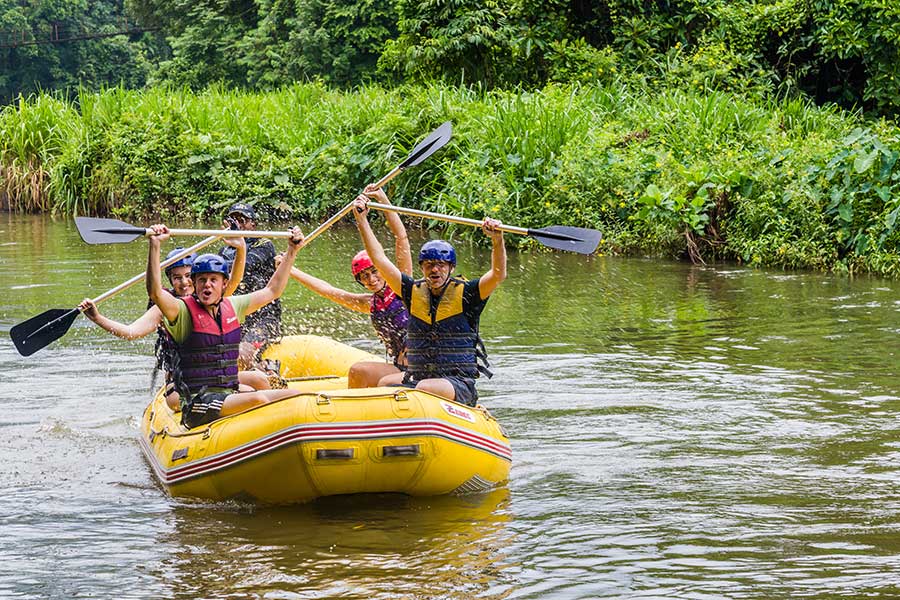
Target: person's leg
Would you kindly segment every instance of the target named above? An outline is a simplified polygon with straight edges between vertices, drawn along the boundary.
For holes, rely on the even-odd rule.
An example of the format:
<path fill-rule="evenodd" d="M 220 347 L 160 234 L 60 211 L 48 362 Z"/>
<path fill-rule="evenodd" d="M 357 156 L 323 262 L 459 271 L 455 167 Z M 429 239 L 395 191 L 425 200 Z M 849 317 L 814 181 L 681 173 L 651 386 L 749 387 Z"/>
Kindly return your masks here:
<path fill-rule="evenodd" d="M 261 371 L 253 369 L 255 370 L 239 371 L 238 376 L 239 382 L 243 385 L 248 386 L 253 390 L 267 390 L 271 388 L 267 375 Z"/>
<path fill-rule="evenodd" d="M 431 378 L 429 379 L 423 379 L 416 384 L 416 389 L 428 392 L 451 400 L 455 399 L 456 393 L 454 388 L 449 380 L 442 378 Z"/>
<path fill-rule="evenodd" d="M 471 407 L 475 407 L 477 403 L 478 397 L 474 379 L 462 377 L 447 377 L 446 380 L 451 384 L 454 389 L 455 394 L 454 399 L 457 402 Z"/>
<path fill-rule="evenodd" d="M 445 378 L 425 379 L 418 382 L 416 388 L 453 400 L 459 403 L 474 407 L 477 403 L 478 396 L 473 379 L 460 377 L 447 377 Z"/>
<path fill-rule="evenodd" d="M 405 373 L 396 369 L 396 372 L 383 376 L 378 382 L 378 387 L 395 386 L 403 383 Z"/>
<path fill-rule="evenodd" d="M 355 388 L 375 387 L 379 385 L 379 381 L 382 377 L 400 372 L 392 364 L 372 361 L 360 361 L 352 365 L 348 373 L 348 388 Z"/>
<path fill-rule="evenodd" d="M 239 393 L 230 394 L 225 399 L 222 407 L 219 412 L 220 416 L 227 416 L 241 412 L 260 405 L 301 394 L 300 391 L 289 389 L 283 389 L 281 390 L 265 390 L 253 392 Z"/>

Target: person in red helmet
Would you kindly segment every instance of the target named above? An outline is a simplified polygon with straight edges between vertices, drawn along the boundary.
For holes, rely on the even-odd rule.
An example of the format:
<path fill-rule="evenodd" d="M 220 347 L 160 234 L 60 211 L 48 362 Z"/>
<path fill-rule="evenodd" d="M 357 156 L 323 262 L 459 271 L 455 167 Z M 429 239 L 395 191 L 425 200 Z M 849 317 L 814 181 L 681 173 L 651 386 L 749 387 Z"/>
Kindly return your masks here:
<path fill-rule="evenodd" d="M 352 365 L 348 375 L 348 386 L 352 388 L 371 387 L 401 383 L 406 365 L 407 326 L 409 319 L 409 313 L 399 297 L 386 283 L 377 270 L 364 249 L 351 259 L 351 273 L 357 282 L 366 289 L 366 293 L 352 292 L 338 288 L 295 267 L 291 271 L 291 276 L 310 290 L 345 307 L 360 313 L 369 314 L 377 334 L 384 344 L 390 362 L 361 361 Z M 395 253 L 398 266 L 403 273 L 412 275 L 412 260 L 409 241 L 400 217 L 395 213 L 386 213 L 386 219 L 395 239 Z M 382 189 L 369 185 L 363 190 L 365 195 L 381 203 L 390 204 L 388 197 Z"/>

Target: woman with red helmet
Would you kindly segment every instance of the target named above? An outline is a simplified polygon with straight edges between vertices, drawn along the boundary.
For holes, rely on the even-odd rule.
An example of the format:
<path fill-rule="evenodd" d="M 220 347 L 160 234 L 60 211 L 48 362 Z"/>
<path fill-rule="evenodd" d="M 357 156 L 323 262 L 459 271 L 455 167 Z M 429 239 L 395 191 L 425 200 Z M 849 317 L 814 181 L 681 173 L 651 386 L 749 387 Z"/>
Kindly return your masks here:
<path fill-rule="evenodd" d="M 350 388 L 370 387 L 401 383 L 406 365 L 407 326 L 409 319 L 409 313 L 396 293 L 388 286 L 375 267 L 364 249 L 351 259 L 351 272 L 356 281 L 366 289 L 365 293 L 350 292 L 336 287 L 295 267 L 291 272 L 291 276 L 312 291 L 349 309 L 370 315 L 373 326 L 384 344 L 391 363 L 364 361 L 354 364 L 348 373 L 348 384 Z M 388 224 L 395 238 L 395 250 L 398 267 L 405 273 L 412 274 L 412 259 L 408 237 L 401 220 L 396 213 L 387 213 Z M 363 193 L 381 203 L 391 204 L 384 190 L 368 185 Z"/>

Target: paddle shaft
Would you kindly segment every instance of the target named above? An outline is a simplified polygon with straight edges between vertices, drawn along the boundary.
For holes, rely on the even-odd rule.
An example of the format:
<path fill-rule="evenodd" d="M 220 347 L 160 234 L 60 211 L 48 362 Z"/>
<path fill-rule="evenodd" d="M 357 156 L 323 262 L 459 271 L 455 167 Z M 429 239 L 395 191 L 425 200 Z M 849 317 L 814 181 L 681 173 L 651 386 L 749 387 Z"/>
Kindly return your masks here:
<path fill-rule="evenodd" d="M 368 206 L 378 210 L 398 213 L 425 218 L 432 218 L 470 226 L 479 227 L 483 226 L 483 221 L 462 217 L 437 213 L 391 205 L 386 205 L 374 202 L 368 202 Z M 528 235 L 531 233 L 530 229 L 502 224 L 497 228 L 504 232 L 522 235 Z"/>
<path fill-rule="evenodd" d="M 211 244 L 220 239 L 222 231 L 220 229 L 218 234 L 207 238 L 188 248 L 182 250 L 175 255 L 159 264 L 162 269 Z M 103 301 L 114 296 L 144 279 L 147 272 L 143 272 L 91 300 L 94 304 L 98 304 Z"/>

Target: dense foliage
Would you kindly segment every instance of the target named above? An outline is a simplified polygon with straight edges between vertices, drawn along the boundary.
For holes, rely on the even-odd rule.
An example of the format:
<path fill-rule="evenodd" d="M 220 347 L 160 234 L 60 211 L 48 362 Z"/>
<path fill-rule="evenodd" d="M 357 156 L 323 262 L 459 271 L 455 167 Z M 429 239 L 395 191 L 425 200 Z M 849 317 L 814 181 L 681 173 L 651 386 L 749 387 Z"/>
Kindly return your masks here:
<path fill-rule="evenodd" d="M 152 37 L 139 34 L 110 36 L 115 31 L 135 31 L 135 24 L 126 20 L 122 0 L 43 0 L 36 2 L 25 0 L 0 0 L 0 102 L 7 103 L 20 94 L 26 95 L 42 89 L 77 89 L 80 85 L 95 90 L 105 85 L 143 86 L 161 52 L 165 52 L 165 45 L 154 42 Z"/>
<path fill-rule="evenodd" d="M 99 94 L 83 93 L 72 103 L 44 94 L 0 113 L 0 136 L 7 141 L 4 172 L 11 195 L 30 199 L 32 205 L 70 213 L 193 217 L 212 220 L 236 198 L 253 203 L 272 219 L 322 218 L 347 202 L 364 185 L 391 170 L 419 138 L 448 118 L 455 124 L 454 140 L 436 156 L 398 180 L 391 194 L 405 205 L 476 218 L 488 214 L 525 227 L 552 223 L 599 228 L 605 233 L 604 251 L 688 257 L 696 261 L 725 258 L 758 265 L 900 273 L 900 130 L 886 123 L 864 123 L 860 118 L 798 100 L 770 101 L 721 92 L 628 87 L 615 83 L 606 86 L 550 85 L 536 92 L 479 91 L 473 88 L 436 85 L 389 88 L 370 86 L 346 94 L 320 84 L 297 85 L 272 93 L 233 92 L 217 86 L 202 93 L 158 89 L 143 93 L 114 89 Z"/>
<path fill-rule="evenodd" d="M 548 82 L 594 81 L 609 74 L 611 67 L 648 81 L 675 80 L 682 85 L 719 84 L 740 89 L 749 81 L 783 95 L 804 92 L 818 103 L 835 102 L 847 108 L 860 107 L 874 114 L 894 116 L 900 107 L 900 4 L 881 0 L 598 0 L 173 0 L 0 0 L 0 31 L 4 31 L 0 98 L 43 89 L 121 85 L 140 88 L 146 80 L 201 89 L 215 82 L 236 88 L 275 89 L 294 82 L 318 79 L 343 87 L 366 82 L 443 82 L 505 88 L 542 86 Z M 13 44 L 27 30 L 30 40 L 50 40 L 54 23 L 65 32 L 101 32 L 115 30 L 123 17 L 157 33 L 25 46 Z"/>
<path fill-rule="evenodd" d="M 23 94 L 0 113 L 0 202 L 16 209 L 164 216 L 178 210 L 205 219 L 238 197 L 269 208 L 272 215 L 318 218 L 342 204 L 361 186 L 383 174 L 417 138 L 448 118 L 457 129 L 452 146 L 393 191 L 403 203 L 476 217 L 487 212 L 526 226 L 560 223 L 598 227 L 606 234 L 605 251 L 675 255 L 698 261 L 725 258 L 755 264 L 870 271 L 899 275 L 898 246 L 900 133 L 890 121 L 900 110 L 900 7 L 882 0 L 277 0 L 0 0 L 0 29 L 9 32 L 0 51 L 0 96 Z M 45 41 L 60 31 L 101 32 L 75 42 L 20 44 L 17 35 Z M 124 15 L 148 32 L 112 36 Z"/>

